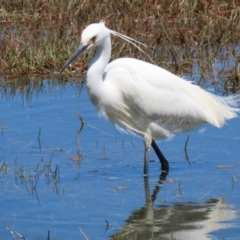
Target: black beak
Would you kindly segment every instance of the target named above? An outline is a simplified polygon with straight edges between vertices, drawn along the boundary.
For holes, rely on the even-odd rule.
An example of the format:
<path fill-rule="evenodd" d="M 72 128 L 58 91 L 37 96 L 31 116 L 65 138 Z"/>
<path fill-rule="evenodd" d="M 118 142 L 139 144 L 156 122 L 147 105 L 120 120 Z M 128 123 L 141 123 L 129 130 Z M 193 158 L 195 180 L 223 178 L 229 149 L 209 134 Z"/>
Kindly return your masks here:
<path fill-rule="evenodd" d="M 90 44 L 86 45 L 85 45 L 81 43 L 76 50 L 72 55 L 66 62 L 60 71 L 60 74 L 69 66 L 71 62 L 72 62 L 81 54 L 87 49 Z"/>

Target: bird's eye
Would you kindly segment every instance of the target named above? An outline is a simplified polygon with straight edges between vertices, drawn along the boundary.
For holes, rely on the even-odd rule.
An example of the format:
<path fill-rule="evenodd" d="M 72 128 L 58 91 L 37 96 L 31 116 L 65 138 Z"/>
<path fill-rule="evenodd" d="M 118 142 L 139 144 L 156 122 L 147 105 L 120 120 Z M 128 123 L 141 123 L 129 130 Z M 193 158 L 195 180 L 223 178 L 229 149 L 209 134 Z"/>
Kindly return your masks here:
<path fill-rule="evenodd" d="M 94 43 L 96 39 L 96 36 L 95 36 L 91 38 L 92 43 Z"/>

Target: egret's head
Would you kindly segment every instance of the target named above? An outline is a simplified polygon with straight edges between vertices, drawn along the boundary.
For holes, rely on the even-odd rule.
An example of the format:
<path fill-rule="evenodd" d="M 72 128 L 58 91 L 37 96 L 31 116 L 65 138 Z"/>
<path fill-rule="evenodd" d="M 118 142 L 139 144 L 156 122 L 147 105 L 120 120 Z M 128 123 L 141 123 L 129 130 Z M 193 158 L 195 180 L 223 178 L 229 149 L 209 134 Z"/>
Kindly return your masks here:
<path fill-rule="evenodd" d="M 99 22 L 101 23 L 95 23 L 90 25 L 83 30 L 81 37 L 81 42 L 77 49 L 72 55 L 66 62 L 60 71 L 61 74 L 70 64 L 72 62 L 82 53 L 86 50 L 92 48 L 90 47 L 101 45 L 105 38 L 109 37 L 111 33 L 111 31 L 107 28 L 105 26 L 104 22 Z"/>
<path fill-rule="evenodd" d="M 96 45 L 96 46 L 101 44 L 104 40 L 105 38 L 110 36 L 110 32 L 108 28 L 106 28 L 104 22 L 99 22 L 101 23 L 95 23 L 90 25 L 83 30 L 81 37 L 81 44 L 86 45 L 92 46 Z"/>

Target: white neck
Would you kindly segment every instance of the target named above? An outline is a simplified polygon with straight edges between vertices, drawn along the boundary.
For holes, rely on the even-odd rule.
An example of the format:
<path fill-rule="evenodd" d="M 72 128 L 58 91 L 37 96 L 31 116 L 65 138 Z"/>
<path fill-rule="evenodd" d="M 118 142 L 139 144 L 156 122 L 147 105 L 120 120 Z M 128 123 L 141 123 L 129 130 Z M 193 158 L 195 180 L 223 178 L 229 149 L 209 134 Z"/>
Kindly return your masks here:
<path fill-rule="evenodd" d="M 88 94 L 92 102 L 98 110 L 99 111 L 101 111 L 99 104 L 100 103 L 99 99 L 101 99 L 102 92 L 104 88 L 100 87 L 103 83 L 103 79 L 102 77 L 108 63 L 110 59 L 111 51 L 111 41 L 110 36 L 106 38 L 105 39 L 101 45 L 97 46 L 97 48 L 94 56 L 90 63 L 89 68 L 88 66 L 87 77 L 86 85 L 88 93 Z"/>
<path fill-rule="evenodd" d="M 111 40 L 110 36 L 106 38 L 105 39 L 101 45 L 97 46 L 96 51 L 93 58 L 90 63 L 87 73 L 87 85 L 92 85 L 91 83 L 95 84 L 103 82 L 102 81 L 102 76 L 105 69 L 110 59 L 111 53 Z"/>

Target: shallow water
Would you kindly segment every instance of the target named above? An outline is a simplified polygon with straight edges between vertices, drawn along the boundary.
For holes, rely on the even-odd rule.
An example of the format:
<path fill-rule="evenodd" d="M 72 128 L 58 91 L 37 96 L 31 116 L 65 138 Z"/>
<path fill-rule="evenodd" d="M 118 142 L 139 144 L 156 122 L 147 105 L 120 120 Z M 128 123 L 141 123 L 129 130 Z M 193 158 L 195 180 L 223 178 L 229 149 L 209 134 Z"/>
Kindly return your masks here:
<path fill-rule="evenodd" d="M 120 133 L 108 121 L 99 117 L 89 100 L 85 88 L 81 90 L 79 84 L 61 84 L 56 80 L 43 81 L 41 91 L 31 90 L 30 97 L 19 90 L 15 95 L 7 88 L 0 90 L 1 125 L 0 142 L 0 206 L 1 210 L 0 221 L 0 239 L 21 239 L 18 234 L 29 239 L 47 239 L 49 230 L 51 239 L 85 239 L 84 234 L 90 239 L 240 239 L 240 182 L 240 135 L 240 118 L 229 121 L 221 130 L 205 125 L 189 133 L 182 134 L 170 140 L 157 141 L 170 164 L 170 172 L 165 181 L 159 180 L 159 170 L 160 166 L 155 154 L 151 151 L 150 175 L 148 181 L 143 179 L 143 144 L 141 139 Z M 81 124 L 77 110 L 86 123 L 83 129 L 79 134 Z M 187 147 L 188 162 L 184 149 L 187 136 L 190 135 Z M 152 195 L 152 200 L 148 197 L 146 202 L 147 195 Z"/>

